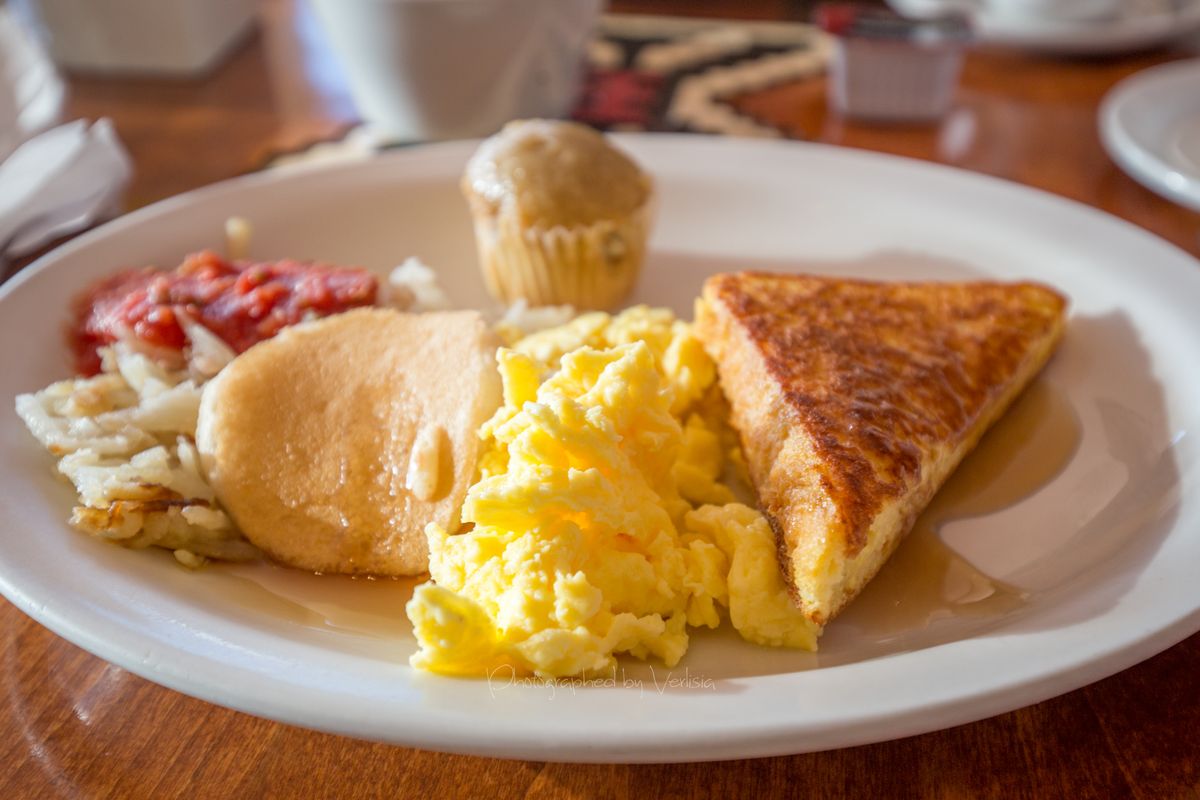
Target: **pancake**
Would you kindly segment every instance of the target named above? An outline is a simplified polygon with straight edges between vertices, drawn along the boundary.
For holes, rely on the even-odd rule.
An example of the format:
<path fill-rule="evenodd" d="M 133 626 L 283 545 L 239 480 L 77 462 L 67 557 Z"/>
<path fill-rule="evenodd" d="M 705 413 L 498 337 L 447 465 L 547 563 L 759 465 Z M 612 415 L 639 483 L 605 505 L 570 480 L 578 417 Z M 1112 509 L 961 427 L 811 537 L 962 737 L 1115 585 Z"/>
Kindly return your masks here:
<path fill-rule="evenodd" d="M 424 526 L 432 522 L 452 531 L 475 468 L 478 428 L 500 404 L 500 384 L 494 361 L 495 344 L 481 316 L 475 312 L 404 314 L 384 309 L 361 309 L 290 328 L 242 353 L 204 388 L 196 439 L 204 467 L 222 505 L 250 541 L 280 563 L 318 572 L 398 576 L 422 573 L 429 566 Z"/>
<path fill-rule="evenodd" d="M 715 276 L 706 281 L 697 313 L 696 332 L 715 361 L 762 510 L 775 530 L 782 572 L 797 606 L 818 626 L 830 621 L 874 576 L 952 471 L 1048 360 L 1064 329 L 1066 300 L 1050 288 L 1032 283 L 888 283 L 769 273 L 734 273 Z"/>

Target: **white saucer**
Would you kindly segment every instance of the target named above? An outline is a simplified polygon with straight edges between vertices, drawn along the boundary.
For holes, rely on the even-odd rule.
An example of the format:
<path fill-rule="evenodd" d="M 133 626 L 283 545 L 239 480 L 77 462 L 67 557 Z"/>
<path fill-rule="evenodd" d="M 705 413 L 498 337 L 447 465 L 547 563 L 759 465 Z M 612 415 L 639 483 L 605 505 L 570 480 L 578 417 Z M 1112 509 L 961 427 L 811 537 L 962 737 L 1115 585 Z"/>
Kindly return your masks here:
<path fill-rule="evenodd" d="M 1166 64 L 1140 72 L 1118 84 L 1104 99 L 1099 114 L 1099 127 L 1102 141 L 1111 158 L 1135 180 L 1162 196 L 1200 212 L 1200 59 Z"/>
<path fill-rule="evenodd" d="M 1124 0 L 1119 11 L 1113 16 L 1087 20 L 1058 20 L 999 14 L 988 8 L 985 0 L 886 0 L 894 10 L 907 16 L 922 17 L 954 10 L 969 13 L 979 42 L 1064 55 L 1106 55 L 1138 51 L 1163 44 L 1200 28 L 1200 0 Z"/>

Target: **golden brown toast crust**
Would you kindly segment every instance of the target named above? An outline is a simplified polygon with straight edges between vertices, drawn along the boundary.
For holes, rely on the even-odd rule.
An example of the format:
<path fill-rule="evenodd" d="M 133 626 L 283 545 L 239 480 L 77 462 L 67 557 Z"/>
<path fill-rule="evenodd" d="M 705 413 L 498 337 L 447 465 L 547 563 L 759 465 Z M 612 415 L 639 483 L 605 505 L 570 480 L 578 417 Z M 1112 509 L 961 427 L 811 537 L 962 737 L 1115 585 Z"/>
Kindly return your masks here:
<path fill-rule="evenodd" d="M 843 539 L 846 558 L 859 554 L 882 511 L 891 505 L 906 531 L 953 467 L 1045 361 L 1062 331 L 1065 300 L 1050 288 L 1031 283 L 895 283 L 749 272 L 713 276 L 706 283 L 696 331 L 716 361 L 764 511 L 777 533 L 787 567 L 795 544 L 794 528 L 821 517 L 822 528 Z"/>

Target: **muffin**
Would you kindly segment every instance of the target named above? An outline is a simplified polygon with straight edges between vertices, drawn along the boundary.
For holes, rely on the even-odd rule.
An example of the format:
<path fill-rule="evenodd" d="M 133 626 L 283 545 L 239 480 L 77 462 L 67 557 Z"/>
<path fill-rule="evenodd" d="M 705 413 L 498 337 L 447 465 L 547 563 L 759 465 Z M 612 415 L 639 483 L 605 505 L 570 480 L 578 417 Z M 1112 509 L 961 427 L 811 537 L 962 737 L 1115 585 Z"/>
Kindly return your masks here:
<path fill-rule="evenodd" d="M 481 268 L 491 294 L 507 304 L 523 298 L 531 305 L 569 304 L 578 308 L 601 309 L 612 307 L 625 297 L 637 279 L 651 223 L 653 183 L 628 156 L 610 144 L 603 135 L 586 126 L 566 121 L 528 120 L 509 123 L 502 131 L 483 142 L 468 164 L 461 185 L 472 211 Z"/>

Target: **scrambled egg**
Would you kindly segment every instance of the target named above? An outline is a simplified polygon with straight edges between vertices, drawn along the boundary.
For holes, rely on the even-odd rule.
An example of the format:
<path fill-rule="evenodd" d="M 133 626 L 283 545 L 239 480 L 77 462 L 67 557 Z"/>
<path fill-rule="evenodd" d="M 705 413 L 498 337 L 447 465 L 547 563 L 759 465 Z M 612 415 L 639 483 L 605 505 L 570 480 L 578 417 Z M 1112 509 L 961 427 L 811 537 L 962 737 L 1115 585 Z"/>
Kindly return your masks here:
<path fill-rule="evenodd" d="M 419 587 L 407 607 L 421 649 L 411 661 L 418 668 L 454 675 L 482 675 L 503 667 L 550 678 L 610 670 L 620 652 L 675 665 L 688 649 L 688 626 L 717 627 L 726 608 L 735 627 L 746 639 L 764 644 L 814 649 L 818 631 L 790 603 L 776 562 L 774 535 L 760 512 L 739 503 L 721 480 L 731 442 L 722 420 L 714 366 L 688 326 L 666 310 L 638 306 L 616 316 L 588 313 L 565 325 L 530 335 L 497 355 L 504 386 L 504 404 L 479 432 L 485 443 L 478 480 L 470 489 L 461 515 L 467 531 L 452 534 L 432 524 L 427 530 L 432 582 Z"/>

